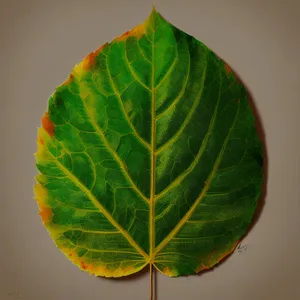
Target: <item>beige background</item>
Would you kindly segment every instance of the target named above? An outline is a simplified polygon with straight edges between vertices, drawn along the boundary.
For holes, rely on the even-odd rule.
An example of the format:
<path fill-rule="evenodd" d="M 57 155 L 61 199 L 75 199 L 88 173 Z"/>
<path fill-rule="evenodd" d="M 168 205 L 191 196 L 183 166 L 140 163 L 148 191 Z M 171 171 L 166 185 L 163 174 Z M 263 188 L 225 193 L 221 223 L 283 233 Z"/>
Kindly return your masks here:
<path fill-rule="evenodd" d="M 2 0 L 0 10 L 0 32 L 1 140 L 1 164 L 0 257 L 1 261 L 0 299 L 7 300 L 87 300 L 148 299 L 148 272 L 130 280 L 109 280 L 94 277 L 80 270 L 66 259 L 54 245 L 43 226 L 37 213 L 37 206 L 33 198 L 33 178 L 36 173 L 33 154 L 36 150 L 36 129 L 47 106 L 47 100 L 55 87 L 64 81 L 74 65 L 90 52 L 105 42 L 142 22 L 150 14 L 152 2 L 144 0 L 128 1 L 74 0 L 70 1 L 58 0 L 32 0 L 24 1 Z M 157 274 L 157 300 L 175 299 L 200 300 L 270 300 L 300 299 L 299 281 L 300 275 L 299 159 L 300 147 L 299 139 L 300 65 L 300 2 L 290 0 L 246 0 L 168 1 L 153 1 L 158 11 L 173 24 L 204 42 L 233 67 L 248 86 L 260 115 L 265 132 L 269 165 L 267 197 L 258 221 L 243 241 L 243 245 L 250 245 L 244 253 L 236 252 L 218 268 L 199 276 L 174 279 Z"/>

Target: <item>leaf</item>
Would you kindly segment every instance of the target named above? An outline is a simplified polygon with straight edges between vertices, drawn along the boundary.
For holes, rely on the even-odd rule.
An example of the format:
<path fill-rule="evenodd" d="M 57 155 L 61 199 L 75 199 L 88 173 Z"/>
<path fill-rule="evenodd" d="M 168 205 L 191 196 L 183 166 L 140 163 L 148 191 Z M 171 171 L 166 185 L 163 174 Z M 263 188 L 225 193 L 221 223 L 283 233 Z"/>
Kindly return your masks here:
<path fill-rule="evenodd" d="M 140 25 L 90 54 L 74 68 L 68 79 L 58 87 L 49 100 L 48 109 L 42 120 L 42 126 L 38 131 L 37 167 L 40 173 L 36 178 L 35 192 L 42 220 L 54 241 L 67 257 L 83 270 L 97 276 L 116 277 L 125 276 L 139 271 L 149 264 L 165 275 L 174 276 L 193 274 L 212 267 L 234 250 L 250 223 L 261 191 L 263 177 L 262 164 L 262 147 L 255 128 L 255 120 L 248 102 L 246 89 L 236 78 L 229 67 L 204 44 L 170 24 L 154 9 L 148 19 Z"/>

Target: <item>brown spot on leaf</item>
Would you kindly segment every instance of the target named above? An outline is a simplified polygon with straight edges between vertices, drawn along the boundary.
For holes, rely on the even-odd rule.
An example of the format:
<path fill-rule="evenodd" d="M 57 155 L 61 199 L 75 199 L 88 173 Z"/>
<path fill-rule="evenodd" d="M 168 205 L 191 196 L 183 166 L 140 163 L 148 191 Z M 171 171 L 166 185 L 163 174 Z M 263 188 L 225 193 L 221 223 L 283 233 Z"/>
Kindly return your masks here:
<path fill-rule="evenodd" d="M 167 275 L 170 275 L 171 273 L 170 269 L 167 267 L 166 266 L 163 270 L 163 273 Z"/>
<path fill-rule="evenodd" d="M 95 64 L 95 59 L 99 54 L 107 45 L 109 43 L 105 43 L 94 52 L 92 52 L 85 57 L 82 62 L 82 68 L 87 71 L 91 69 Z"/>
<path fill-rule="evenodd" d="M 95 57 L 95 53 L 93 52 L 89 54 L 84 58 L 83 63 L 82 65 L 83 69 L 88 70 L 92 67 L 94 66 Z"/>
<path fill-rule="evenodd" d="M 230 67 L 228 66 L 229 65 L 224 62 L 225 69 L 227 74 L 233 73 L 232 72 L 232 71 Z"/>
<path fill-rule="evenodd" d="M 39 136 L 38 138 L 38 142 L 43 145 L 44 145 L 44 143 L 43 139 Z"/>
<path fill-rule="evenodd" d="M 40 211 L 39 214 L 41 217 L 44 224 L 48 222 L 49 222 L 53 215 L 52 209 L 48 207 L 44 206 L 42 206 Z"/>
<path fill-rule="evenodd" d="M 83 270 L 87 270 L 88 268 L 88 267 L 83 260 L 82 262 L 81 260 L 80 265 L 81 263 L 81 267 Z"/>
<path fill-rule="evenodd" d="M 50 120 L 49 116 L 50 115 L 46 112 L 43 117 L 42 120 L 42 126 L 44 129 L 51 137 L 54 136 L 54 125 L 52 121 Z"/>
<path fill-rule="evenodd" d="M 230 68 L 232 67 L 229 67 L 229 65 L 223 61 L 224 65 L 227 75 L 231 74 L 231 72 L 234 76 L 236 80 L 239 84 L 243 85 L 243 84 L 240 78 L 235 72 L 235 71 Z M 234 80 L 231 84 L 235 84 Z"/>
<path fill-rule="evenodd" d="M 73 82 L 74 77 L 75 76 L 71 73 L 68 78 L 63 84 L 63 85 L 67 85 Z"/>

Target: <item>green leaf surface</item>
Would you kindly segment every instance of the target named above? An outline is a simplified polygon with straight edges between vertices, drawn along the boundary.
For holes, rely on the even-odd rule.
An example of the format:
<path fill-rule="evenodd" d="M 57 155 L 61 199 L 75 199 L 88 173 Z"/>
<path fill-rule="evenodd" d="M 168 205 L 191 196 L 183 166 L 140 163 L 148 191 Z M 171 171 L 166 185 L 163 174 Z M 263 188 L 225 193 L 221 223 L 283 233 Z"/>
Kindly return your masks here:
<path fill-rule="evenodd" d="M 98 276 L 118 277 L 135 273 L 151 263 L 157 270 L 169 276 L 178 276 L 192 274 L 211 267 L 232 252 L 250 224 L 262 188 L 263 172 L 262 146 L 255 128 L 255 120 L 249 104 L 246 89 L 236 78 L 228 66 L 204 44 L 170 24 L 154 9 L 148 19 L 140 25 L 90 54 L 74 68 L 67 81 L 60 85 L 49 99 L 48 112 L 44 115 L 38 135 L 37 167 L 40 173 L 36 178 L 35 193 L 43 222 L 57 245 L 67 257 L 82 269 Z"/>

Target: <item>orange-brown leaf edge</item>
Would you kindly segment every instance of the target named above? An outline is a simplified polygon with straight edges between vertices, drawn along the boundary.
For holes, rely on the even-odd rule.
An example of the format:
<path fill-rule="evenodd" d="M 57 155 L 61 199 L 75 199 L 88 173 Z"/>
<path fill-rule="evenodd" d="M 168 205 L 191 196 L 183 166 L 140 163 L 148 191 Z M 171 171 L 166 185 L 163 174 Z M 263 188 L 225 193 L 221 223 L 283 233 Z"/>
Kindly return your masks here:
<path fill-rule="evenodd" d="M 227 74 L 233 73 L 232 72 L 232 70 L 227 63 L 224 62 L 225 69 Z"/>
<path fill-rule="evenodd" d="M 234 251 L 237 245 L 239 244 L 240 240 L 238 240 L 230 250 L 225 252 L 218 258 L 217 262 L 212 264 L 206 265 L 202 263 L 199 269 L 197 270 L 196 271 L 197 274 L 201 272 L 202 271 L 210 269 L 214 266 L 218 264 L 223 260 Z M 214 249 L 213 252 L 214 254 Z"/>
<path fill-rule="evenodd" d="M 67 85 L 72 83 L 74 78 L 74 75 L 71 73 L 68 78 L 63 84 L 63 85 Z"/>
<path fill-rule="evenodd" d="M 42 145 L 44 145 L 44 142 L 41 136 L 38 136 L 38 142 Z"/>
<path fill-rule="evenodd" d="M 44 224 L 48 223 L 51 219 L 53 215 L 52 209 L 48 207 L 44 206 L 41 206 L 40 209 L 39 215 L 40 215 Z"/>
<path fill-rule="evenodd" d="M 42 118 L 42 126 L 44 129 L 49 135 L 49 136 L 53 137 L 54 135 L 54 127 L 55 127 L 52 121 L 50 120 L 49 116 L 50 115 L 46 112 Z"/>
<path fill-rule="evenodd" d="M 124 41 L 129 37 L 135 37 L 139 38 L 143 36 L 145 32 L 145 24 L 139 24 L 134 28 L 128 31 L 127 31 L 121 35 L 117 37 L 116 37 L 114 41 Z"/>
<path fill-rule="evenodd" d="M 88 267 L 83 260 L 82 262 L 81 260 L 81 268 L 84 270 L 86 270 Z"/>
<path fill-rule="evenodd" d="M 82 68 L 87 71 L 91 69 L 93 67 L 95 63 L 95 59 L 102 50 L 106 47 L 108 43 L 106 43 L 100 47 L 94 52 L 92 52 L 86 56 L 83 60 L 82 64 Z"/>

